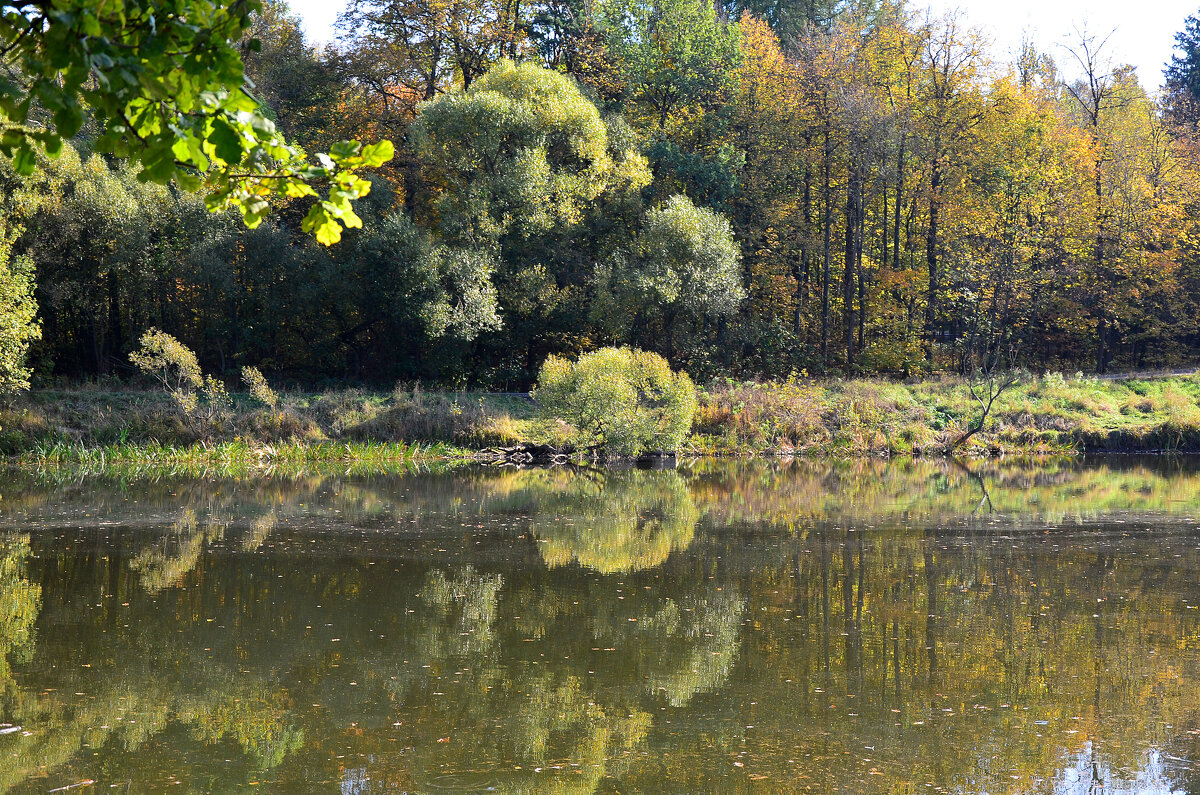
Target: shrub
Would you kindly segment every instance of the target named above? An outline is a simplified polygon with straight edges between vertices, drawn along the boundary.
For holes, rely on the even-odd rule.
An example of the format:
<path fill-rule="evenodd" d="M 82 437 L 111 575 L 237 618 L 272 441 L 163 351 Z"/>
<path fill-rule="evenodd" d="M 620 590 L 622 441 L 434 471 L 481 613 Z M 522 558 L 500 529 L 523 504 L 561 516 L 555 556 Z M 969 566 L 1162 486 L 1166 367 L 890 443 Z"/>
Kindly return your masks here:
<path fill-rule="evenodd" d="M 278 397 L 276 393 L 270 386 L 260 371 L 254 367 L 247 366 L 242 369 L 242 380 L 249 390 L 251 397 L 272 411 L 278 407 Z"/>
<path fill-rule="evenodd" d="M 598 447 L 611 454 L 630 456 L 657 450 L 674 450 L 681 446 L 690 430 L 697 405 L 695 386 L 686 373 L 673 373 L 666 360 L 656 354 L 627 348 L 609 347 L 585 354 L 574 362 L 551 355 L 542 366 L 534 396 L 544 417 L 559 418 L 575 426 L 582 444 Z"/>
<path fill-rule="evenodd" d="M 156 379 L 175 402 L 182 413 L 189 417 L 194 416 L 198 405 L 196 391 L 204 386 L 204 378 L 196 356 L 193 352 L 174 337 L 152 327 L 141 337 L 139 350 L 130 354 L 130 361 L 142 372 Z"/>
<path fill-rule="evenodd" d="M 223 382 L 203 373 L 194 352 L 174 337 L 157 329 L 151 328 L 141 337 L 139 349 L 130 354 L 130 360 L 140 371 L 156 379 L 172 399 L 183 416 L 196 432 L 227 418 L 233 413 L 233 403 Z"/>
<path fill-rule="evenodd" d="M 204 375 L 203 393 L 205 398 L 206 418 L 210 423 L 227 418 L 233 413 L 233 402 L 224 383 L 220 380 L 210 375 Z"/>

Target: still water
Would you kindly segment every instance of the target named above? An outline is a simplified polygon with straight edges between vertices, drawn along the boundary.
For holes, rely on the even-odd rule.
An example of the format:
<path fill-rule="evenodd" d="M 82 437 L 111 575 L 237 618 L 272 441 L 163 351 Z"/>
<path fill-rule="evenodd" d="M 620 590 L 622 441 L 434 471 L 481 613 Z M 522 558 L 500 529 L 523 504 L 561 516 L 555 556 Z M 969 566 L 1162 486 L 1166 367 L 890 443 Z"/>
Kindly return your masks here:
<path fill-rule="evenodd" d="M 701 463 L 671 471 L 481 468 L 440 474 L 272 476 L 250 479 L 4 477 L 0 489 L 0 792 L 331 792 L 543 792 L 1200 793 L 1200 463 L 1183 461 L 961 466 L 948 463 Z"/>

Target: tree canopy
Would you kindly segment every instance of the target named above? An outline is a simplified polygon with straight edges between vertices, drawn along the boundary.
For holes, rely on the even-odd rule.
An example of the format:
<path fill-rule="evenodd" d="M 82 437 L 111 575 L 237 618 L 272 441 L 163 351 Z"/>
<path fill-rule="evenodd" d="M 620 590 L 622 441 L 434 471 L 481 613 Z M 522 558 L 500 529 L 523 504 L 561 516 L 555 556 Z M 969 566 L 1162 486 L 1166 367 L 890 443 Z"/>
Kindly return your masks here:
<path fill-rule="evenodd" d="M 989 61 L 985 41 L 964 16 L 924 17 L 895 2 L 700 3 L 684 0 L 499 4 L 474 0 L 356 0 L 346 6 L 333 46 L 312 46 L 283 1 L 95 4 L 71 0 L 68 16 L 37 4 L 8 7 L 8 157 L 0 166 L 14 258 L 30 265 L 43 337 L 29 345 L 32 372 L 70 378 L 125 371 L 138 336 L 152 326 L 176 336 L 217 376 L 259 366 L 270 378 L 391 384 L 399 378 L 525 391 L 548 356 L 572 357 L 610 345 L 654 351 L 696 378 L 782 378 L 793 373 L 917 375 L 938 371 L 969 373 L 997 359 L 1033 369 L 1107 370 L 1187 365 L 1200 353 L 1200 208 L 1190 187 L 1200 174 L 1200 141 L 1193 111 L 1196 21 L 1184 21 L 1162 102 L 1100 40 L 1083 33 L 1054 56 L 1026 46 L 1009 64 Z"/>

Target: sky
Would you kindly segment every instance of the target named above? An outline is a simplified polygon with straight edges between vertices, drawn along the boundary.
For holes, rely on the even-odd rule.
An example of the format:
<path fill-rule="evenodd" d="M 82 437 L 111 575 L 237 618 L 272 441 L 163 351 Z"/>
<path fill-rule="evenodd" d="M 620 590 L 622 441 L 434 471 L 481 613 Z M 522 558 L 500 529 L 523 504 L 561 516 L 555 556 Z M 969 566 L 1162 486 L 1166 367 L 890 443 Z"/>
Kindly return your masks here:
<path fill-rule="evenodd" d="M 1182 29 L 1185 17 L 1200 11 L 1200 0 L 1027 0 L 912 0 L 911 7 L 915 9 L 930 8 L 935 16 L 956 9 L 970 26 L 978 28 L 993 42 L 993 56 L 1000 61 L 1010 60 L 1026 34 L 1043 51 L 1050 53 L 1065 74 L 1071 75 L 1070 56 L 1063 46 L 1070 43 L 1074 27 L 1084 28 L 1101 39 L 1109 34 L 1108 53 L 1113 62 L 1134 64 L 1144 86 L 1153 90 L 1161 83 L 1162 69 L 1171 56 L 1175 33 Z M 306 32 L 314 42 L 328 42 L 333 36 L 332 27 L 338 13 L 346 5 L 345 0 L 290 0 L 290 5 L 303 19 Z"/>
<path fill-rule="evenodd" d="M 981 29 L 993 43 L 993 54 L 999 60 L 1010 61 L 1026 33 L 1039 49 L 1051 54 L 1064 75 L 1075 76 L 1071 66 L 1073 59 L 1063 46 L 1071 43 L 1076 26 L 1102 39 L 1111 33 L 1106 49 L 1112 62 L 1133 64 L 1144 87 L 1154 90 L 1162 83 L 1162 70 L 1171 57 L 1175 33 L 1181 30 L 1187 17 L 1200 11 L 1200 0 L 1046 0 L 920 0 L 911 7 L 931 7 L 936 15 L 958 9 L 969 25 Z"/>

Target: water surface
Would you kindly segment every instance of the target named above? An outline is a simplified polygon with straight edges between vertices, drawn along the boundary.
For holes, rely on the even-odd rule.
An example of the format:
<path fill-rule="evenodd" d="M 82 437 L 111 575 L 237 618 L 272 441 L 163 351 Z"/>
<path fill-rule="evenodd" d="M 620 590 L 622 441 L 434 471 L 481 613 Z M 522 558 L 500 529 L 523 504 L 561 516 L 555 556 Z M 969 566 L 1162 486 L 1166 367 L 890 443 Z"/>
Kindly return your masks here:
<path fill-rule="evenodd" d="M 963 466 L 946 463 L 703 463 L 673 471 L 481 468 L 442 474 L 185 479 L 8 476 L 0 489 L 0 791 L 45 792 L 90 781 L 92 792 L 428 792 L 454 791 L 545 792 L 1168 793 L 1200 791 L 1200 467 L 1185 461 Z"/>

